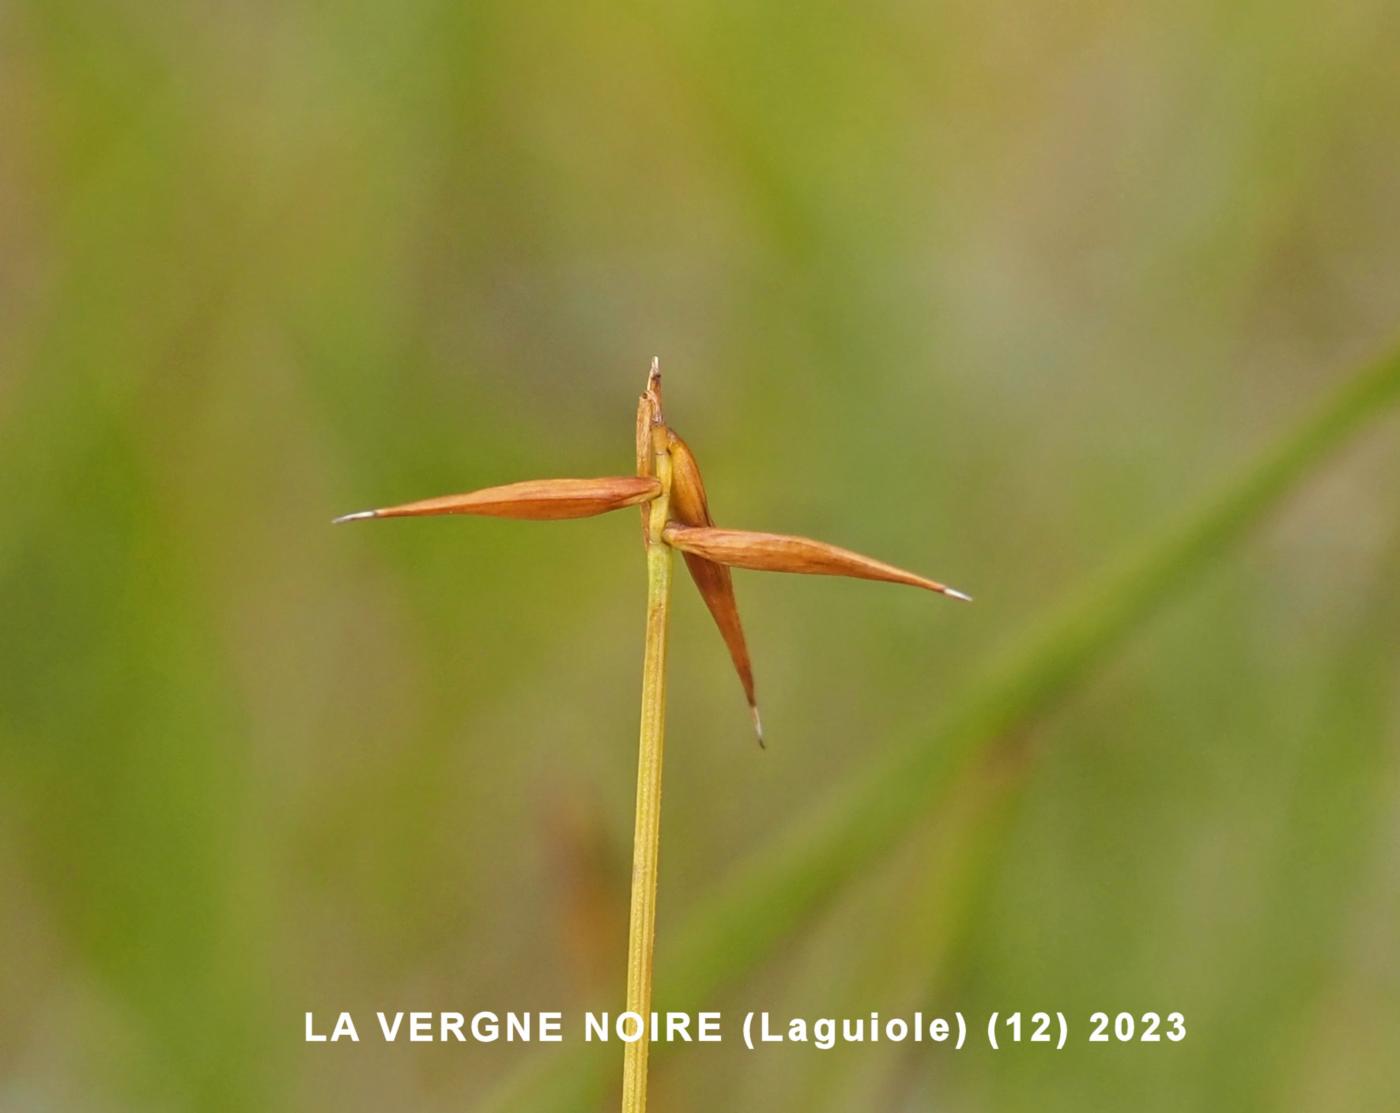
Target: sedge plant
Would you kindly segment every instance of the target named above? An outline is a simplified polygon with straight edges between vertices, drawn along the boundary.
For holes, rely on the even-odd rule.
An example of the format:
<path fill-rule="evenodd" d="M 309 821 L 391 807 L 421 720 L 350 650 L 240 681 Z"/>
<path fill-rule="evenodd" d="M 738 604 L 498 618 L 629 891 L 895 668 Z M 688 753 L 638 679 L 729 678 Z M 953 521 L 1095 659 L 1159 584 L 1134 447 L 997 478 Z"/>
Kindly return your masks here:
<path fill-rule="evenodd" d="M 647 598 L 627 968 L 626 1011 L 638 1017 L 637 1037 L 624 1045 L 622 1113 L 642 1113 L 646 1108 L 649 1041 L 665 724 L 667 642 L 673 552 L 679 551 L 723 638 L 745 694 L 758 744 L 765 745 L 751 662 L 733 588 L 731 568 L 843 576 L 910 585 L 966 601 L 971 597 L 946 585 L 849 550 L 804 537 L 715 527 L 701 474 L 692 451 L 663 417 L 659 363 L 653 358 L 645 391 L 638 402 L 635 476 L 533 480 L 344 515 L 334 521 L 461 514 L 533 520 L 554 520 L 586 517 L 640 505 L 647 570 Z"/>

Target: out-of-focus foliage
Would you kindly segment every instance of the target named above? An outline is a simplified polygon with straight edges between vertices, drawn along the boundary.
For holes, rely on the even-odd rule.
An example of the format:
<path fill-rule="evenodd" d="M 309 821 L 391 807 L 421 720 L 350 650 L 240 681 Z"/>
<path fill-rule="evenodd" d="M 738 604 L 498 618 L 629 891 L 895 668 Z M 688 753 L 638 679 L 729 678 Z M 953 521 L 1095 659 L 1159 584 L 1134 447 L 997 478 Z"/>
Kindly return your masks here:
<path fill-rule="evenodd" d="M 680 596 L 674 630 L 659 947 L 737 862 L 944 705 L 1047 604 L 1197 501 L 1390 336 L 1400 318 L 1400 14 L 1392 4 L 957 6 L 318 4 L 171 5 L 56 1 L 0 9 L 0 954 L 0 1108 L 456 1110 L 503 1075 L 529 1048 L 302 1045 L 304 1010 L 618 1008 L 644 584 L 634 514 L 560 525 L 440 519 L 331 530 L 333 513 L 534 476 L 612 474 L 631 468 L 633 407 L 653 351 L 666 367 L 668 414 L 701 458 L 717 520 L 824 537 L 941 577 L 978 596 L 971 609 L 873 585 L 736 574 L 771 748 L 758 754 L 722 648 L 699 601 Z M 1398 718 L 1400 436 L 1393 420 L 1330 464 L 1284 512 L 1018 742 L 1023 759 L 971 775 L 952 805 L 716 1008 L 813 1015 L 917 1008 L 1181 1009 L 1193 1025 L 1183 1047 L 1013 1052 L 701 1048 L 657 1062 L 659 1108 L 1392 1110 L 1400 1099 Z"/>

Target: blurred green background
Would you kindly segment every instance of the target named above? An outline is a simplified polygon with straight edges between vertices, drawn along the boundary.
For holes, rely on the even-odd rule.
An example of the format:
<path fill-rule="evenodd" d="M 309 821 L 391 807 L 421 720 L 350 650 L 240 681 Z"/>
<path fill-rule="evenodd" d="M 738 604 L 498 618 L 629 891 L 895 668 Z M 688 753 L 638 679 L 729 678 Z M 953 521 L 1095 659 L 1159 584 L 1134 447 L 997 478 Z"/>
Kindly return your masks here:
<path fill-rule="evenodd" d="M 653 352 L 663 357 L 669 416 L 697 450 L 721 524 L 811 534 L 913 567 L 975 593 L 973 608 L 875 584 L 737 574 L 771 748 L 758 752 L 721 642 L 684 578 L 675 607 L 658 974 L 664 993 L 667 937 L 729 871 L 891 743 L 930 726 L 1045 607 L 1216 488 L 1400 326 L 1400 10 L 1394 3 L 907 4 L 168 4 L 49 1 L 0 7 L 0 1110 L 465 1110 L 545 1047 L 304 1045 L 305 1010 L 620 1008 L 644 585 L 635 513 L 560 525 L 438 519 L 331 529 L 334 513 L 522 478 L 629 472 L 635 400 Z M 1181 1046 L 981 1050 L 704 1047 L 656 1058 L 653 1105 L 665 1110 L 1393 1110 L 1400 1107 L 1400 425 L 1371 428 L 1061 701 L 929 807 L 929 818 L 751 976 L 705 1006 L 807 1016 L 1003 1009 L 1183 1011 L 1191 1034 Z"/>

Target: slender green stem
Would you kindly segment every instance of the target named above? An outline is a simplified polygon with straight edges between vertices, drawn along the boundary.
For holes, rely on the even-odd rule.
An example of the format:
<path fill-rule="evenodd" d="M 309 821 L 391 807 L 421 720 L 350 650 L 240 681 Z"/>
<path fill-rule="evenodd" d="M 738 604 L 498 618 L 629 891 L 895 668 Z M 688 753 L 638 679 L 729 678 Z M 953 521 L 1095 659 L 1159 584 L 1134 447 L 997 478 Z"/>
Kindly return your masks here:
<path fill-rule="evenodd" d="M 630 914 L 626 1009 L 643 1019 L 641 1038 L 624 1046 L 622 1113 L 644 1113 L 646 1107 L 649 1036 L 647 1029 L 651 1007 L 653 976 L 654 927 L 657 891 L 665 715 L 667 635 L 671 579 L 672 551 L 661 537 L 669 515 L 671 460 L 663 443 L 655 448 L 655 474 L 663 486 L 660 495 L 651 503 L 647 534 L 648 589 Z"/>

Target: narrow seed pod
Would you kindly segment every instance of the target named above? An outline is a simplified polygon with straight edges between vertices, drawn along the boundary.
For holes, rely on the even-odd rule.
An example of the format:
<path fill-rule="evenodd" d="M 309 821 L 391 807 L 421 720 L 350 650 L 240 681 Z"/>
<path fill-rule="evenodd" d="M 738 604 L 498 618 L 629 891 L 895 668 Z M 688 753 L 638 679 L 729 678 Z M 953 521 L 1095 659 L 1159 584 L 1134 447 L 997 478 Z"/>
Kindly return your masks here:
<path fill-rule="evenodd" d="M 527 481 L 460 494 L 428 499 L 385 508 L 354 513 L 337 518 L 336 522 L 375 518 L 465 514 L 531 520 L 554 520 L 587 517 L 649 501 L 660 493 L 660 482 L 654 478 L 625 476 L 591 479 L 556 479 Z"/>
<path fill-rule="evenodd" d="M 808 538 L 768 533 L 690 526 L 673 523 L 663 532 L 663 540 L 685 553 L 697 555 L 730 566 L 766 571 L 843 576 L 911 585 L 967 601 L 970 596 L 932 580 L 863 555 Z"/>
<path fill-rule="evenodd" d="M 759 744 L 764 745 L 763 730 L 757 705 L 751 662 L 739 614 L 730 571 L 724 565 L 692 552 L 682 552 L 687 568 L 718 628 L 729 652 L 749 706 Z M 704 483 L 695 458 L 682 438 L 668 429 L 668 441 L 672 462 L 671 510 L 676 519 L 686 526 L 712 526 Z"/>

